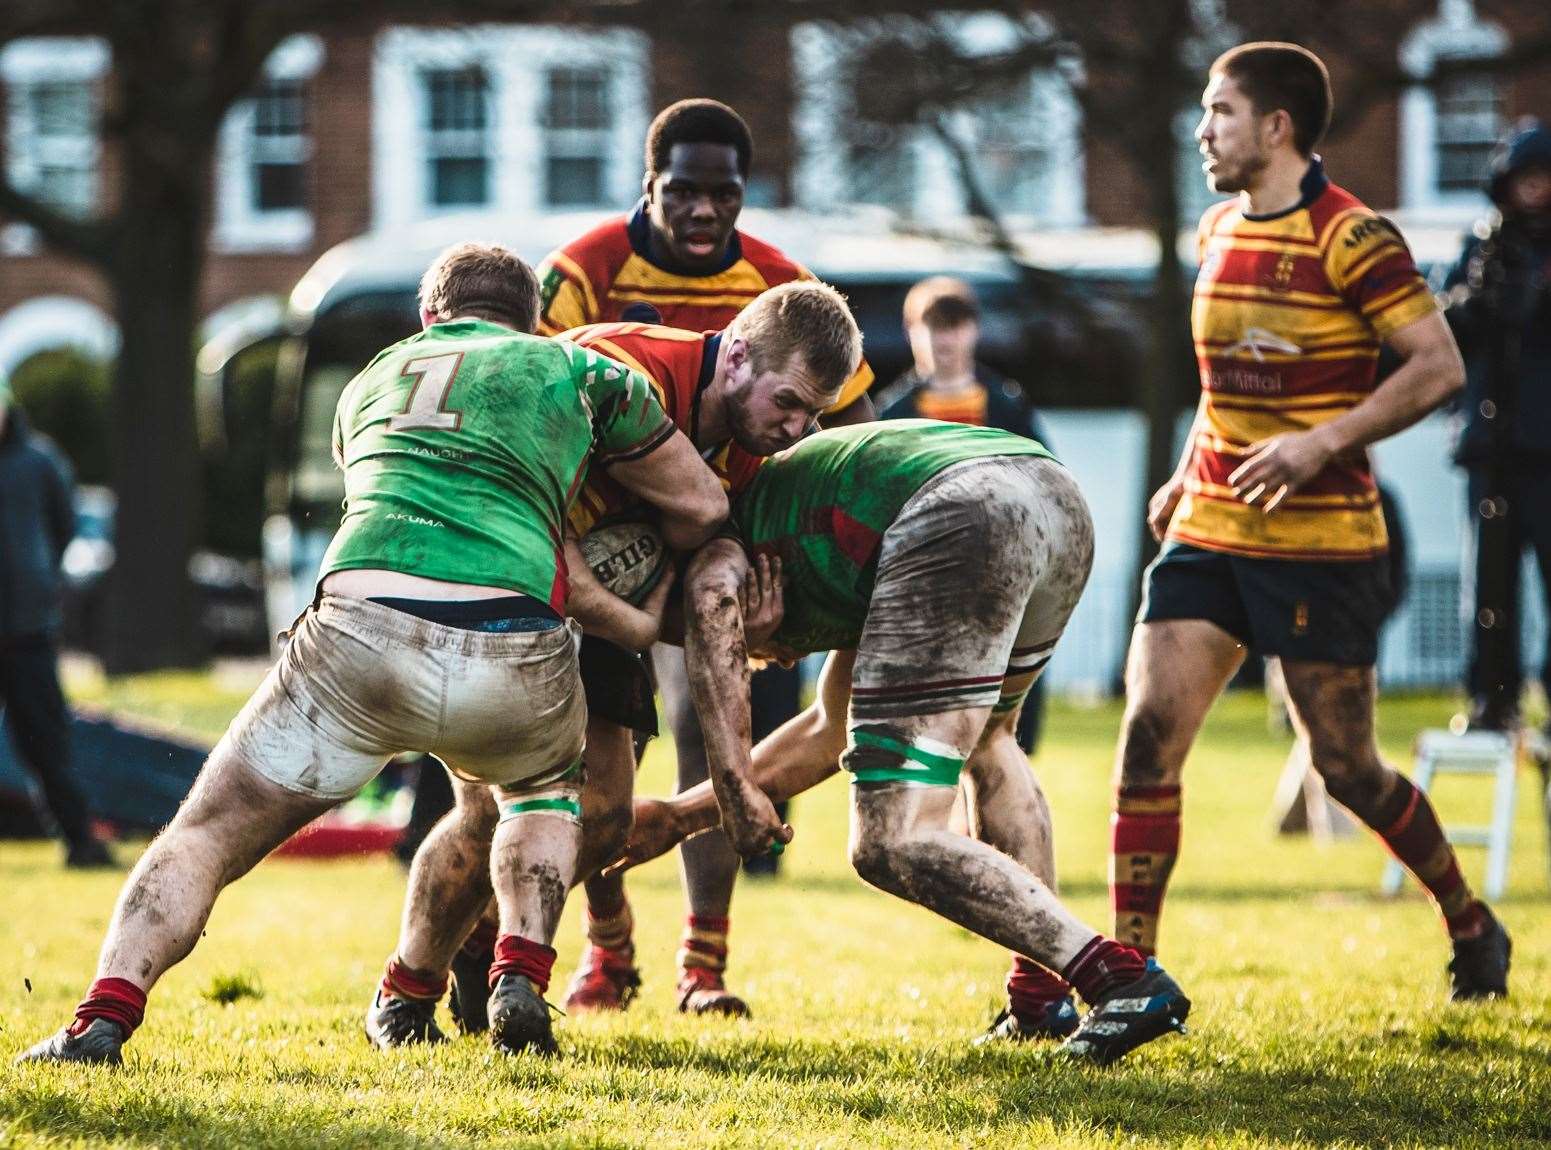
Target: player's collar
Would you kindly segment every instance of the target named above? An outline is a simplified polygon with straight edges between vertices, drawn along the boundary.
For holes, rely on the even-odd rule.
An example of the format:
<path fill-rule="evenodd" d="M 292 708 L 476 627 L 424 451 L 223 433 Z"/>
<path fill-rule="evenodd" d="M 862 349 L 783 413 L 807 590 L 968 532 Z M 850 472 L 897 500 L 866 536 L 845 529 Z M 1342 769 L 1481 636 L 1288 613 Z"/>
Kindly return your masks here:
<path fill-rule="evenodd" d="M 720 274 L 733 266 L 742 259 L 740 234 L 735 227 L 732 231 L 725 256 L 718 266 L 709 270 L 688 269 L 671 263 L 665 263 L 653 257 L 650 248 L 650 220 L 647 212 L 646 201 L 643 196 L 632 211 L 627 220 L 627 233 L 633 252 L 653 266 L 672 275 L 683 277 L 702 277 Z"/>
<path fill-rule="evenodd" d="M 1322 158 L 1315 153 L 1299 185 L 1300 196 L 1298 202 L 1291 207 L 1272 213 L 1262 214 L 1242 213 L 1243 218 L 1250 221 L 1261 222 L 1278 219 L 1307 208 L 1325 192 L 1330 183 L 1323 166 Z"/>
<path fill-rule="evenodd" d="M 713 380 L 723 334 L 719 331 L 706 335 L 703 341 L 702 358 L 691 405 L 690 436 L 692 442 L 698 447 L 699 422 L 702 396 Z"/>

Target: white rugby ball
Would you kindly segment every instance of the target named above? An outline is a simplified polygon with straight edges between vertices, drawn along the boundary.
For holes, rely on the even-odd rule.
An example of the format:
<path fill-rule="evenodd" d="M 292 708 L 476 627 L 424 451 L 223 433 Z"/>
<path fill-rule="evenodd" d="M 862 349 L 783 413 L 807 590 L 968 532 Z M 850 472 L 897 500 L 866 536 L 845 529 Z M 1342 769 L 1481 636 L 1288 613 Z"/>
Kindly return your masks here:
<path fill-rule="evenodd" d="M 581 539 L 581 549 L 586 562 L 599 582 L 612 593 L 634 604 L 640 604 L 660 580 L 668 562 L 668 553 L 661 536 L 652 524 L 641 521 L 619 520 L 598 525 Z"/>

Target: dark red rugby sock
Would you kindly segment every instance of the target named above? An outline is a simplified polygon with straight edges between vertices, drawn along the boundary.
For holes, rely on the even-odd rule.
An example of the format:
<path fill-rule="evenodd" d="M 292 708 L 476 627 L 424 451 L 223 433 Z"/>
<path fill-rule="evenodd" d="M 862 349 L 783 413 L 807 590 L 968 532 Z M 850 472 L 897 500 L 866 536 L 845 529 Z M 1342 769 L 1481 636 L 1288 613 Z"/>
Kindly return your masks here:
<path fill-rule="evenodd" d="M 489 984 L 493 990 L 500 978 L 507 974 L 521 975 L 529 979 L 540 994 L 547 990 L 556 953 L 553 948 L 515 935 L 503 934 L 497 939 L 495 947 L 495 960 L 490 969 Z"/>
<path fill-rule="evenodd" d="M 93 1020 L 100 1018 L 113 1022 L 123 1030 L 127 1039 L 142 1022 L 147 1001 L 147 992 L 128 980 L 117 978 L 104 978 L 93 981 L 75 1013 L 75 1021 L 68 1027 L 69 1033 L 77 1035 L 84 1031 Z"/>
<path fill-rule="evenodd" d="M 689 915 L 677 958 L 681 972 L 697 968 L 706 969 L 720 974 L 726 970 L 728 952 L 727 937 L 730 926 L 730 918 L 722 917 Z"/>
<path fill-rule="evenodd" d="M 1006 984 L 1012 1013 L 1021 1020 L 1035 1021 L 1043 1018 L 1048 1007 L 1065 999 L 1072 991 L 1072 986 L 1063 978 L 1031 959 L 1015 954 Z"/>
<path fill-rule="evenodd" d="M 449 973 L 420 970 L 408 967 L 396 955 L 387 964 L 380 986 L 381 993 L 389 997 L 414 1000 L 439 1000 L 447 990 Z"/>
<path fill-rule="evenodd" d="M 1397 776 L 1397 783 L 1391 796 L 1365 820 L 1379 835 L 1397 859 L 1422 883 L 1437 906 L 1451 937 L 1468 938 L 1478 936 L 1486 925 L 1484 906 L 1473 894 L 1460 869 L 1456 853 L 1446 838 L 1433 806 L 1425 794 L 1404 776 Z"/>
<path fill-rule="evenodd" d="M 1110 888 L 1116 938 L 1148 955 L 1156 952 L 1158 920 L 1170 876 L 1179 850 L 1181 819 L 1181 790 L 1179 786 L 1118 787 L 1113 815 Z"/>
<path fill-rule="evenodd" d="M 1140 951 L 1097 934 L 1061 972 L 1089 1005 L 1096 1005 L 1119 988 L 1140 978 L 1146 970 L 1146 958 Z"/>

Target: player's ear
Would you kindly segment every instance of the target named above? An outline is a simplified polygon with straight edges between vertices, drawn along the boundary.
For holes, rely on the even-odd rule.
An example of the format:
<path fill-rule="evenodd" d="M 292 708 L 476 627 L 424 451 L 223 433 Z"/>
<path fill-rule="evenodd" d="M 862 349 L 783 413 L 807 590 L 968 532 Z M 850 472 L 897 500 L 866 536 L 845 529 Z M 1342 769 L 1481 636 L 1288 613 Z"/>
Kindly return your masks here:
<path fill-rule="evenodd" d="M 436 313 L 423 306 L 420 309 L 420 317 L 423 329 L 428 328 L 440 321 Z"/>
<path fill-rule="evenodd" d="M 741 373 L 743 369 L 750 366 L 750 360 L 749 347 L 746 340 L 740 335 L 727 335 L 726 363 L 727 375 L 731 375 L 736 371 Z"/>

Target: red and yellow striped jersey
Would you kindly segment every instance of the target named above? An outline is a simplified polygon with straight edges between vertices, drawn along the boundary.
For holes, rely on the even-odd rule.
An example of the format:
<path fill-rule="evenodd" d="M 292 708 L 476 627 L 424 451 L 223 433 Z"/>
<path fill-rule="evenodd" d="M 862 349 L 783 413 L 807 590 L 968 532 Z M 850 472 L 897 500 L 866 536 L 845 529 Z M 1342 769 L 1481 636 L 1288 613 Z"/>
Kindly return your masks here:
<path fill-rule="evenodd" d="M 663 268 L 648 258 L 648 222 L 643 201 L 631 215 L 609 220 L 547 256 L 537 270 L 541 291 L 539 333 L 550 335 L 588 324 L 637 318 L 695 332 L 724 329 L 746 305 L 768 288 L 794 280 L 814 278 L 805 269 L 772 246 L 735 229 L 722 269 L 708 274 L 692 274 Z M 868 390 L 873 382 L 873 371 L 864 360 L 830 411 L 843 410 Z"/>
<path fill-rule="evenodd" d="M 674 424 L 702 449 L 703 457 L 731 495 L 736 495 L 748 481 L 761 460 L 733 448 L 730 442 L 699 446 L 698 427 L 700 396 L 713 377 L 721 336 L 719 332 L 692 332 L 655 324 L 621 322 L 584 325 L 561 333 L 559 337 L 605 356 L 644 375 L 651 384 L 662 407 Z M 580 536 L 604 517 L 624 511 L 636 503 L 636 498 L 600 470 L 593 472 L 571 506 L 568 522 Z"/>
<path fill-rule="evenodd" d="M 1249 556 L 1317 560 L 1357 560 L 1384 553 L 1388 540 L 1366 451 L 1335 460 L 1270 514 L 1233 496 L 1227 480 L 1254 444 L 1280 434 L 1308 429 L 1343 414 L 1373 392 L 1380 341 L 1437 309 L 1398 230 L 1346 191 L 1328 182 L 1317 157 L 1305 178 L 1300 205 L 1270 217 L 1246 216 L 1238 198 L 1212 206 L 1202 219 L 1198 235 L 1200 268 L 1194 292 L 1192 330 L 1203 390 L 1183 496 L 1168 530 L 1168 538 L 1211 550 Z"/>

